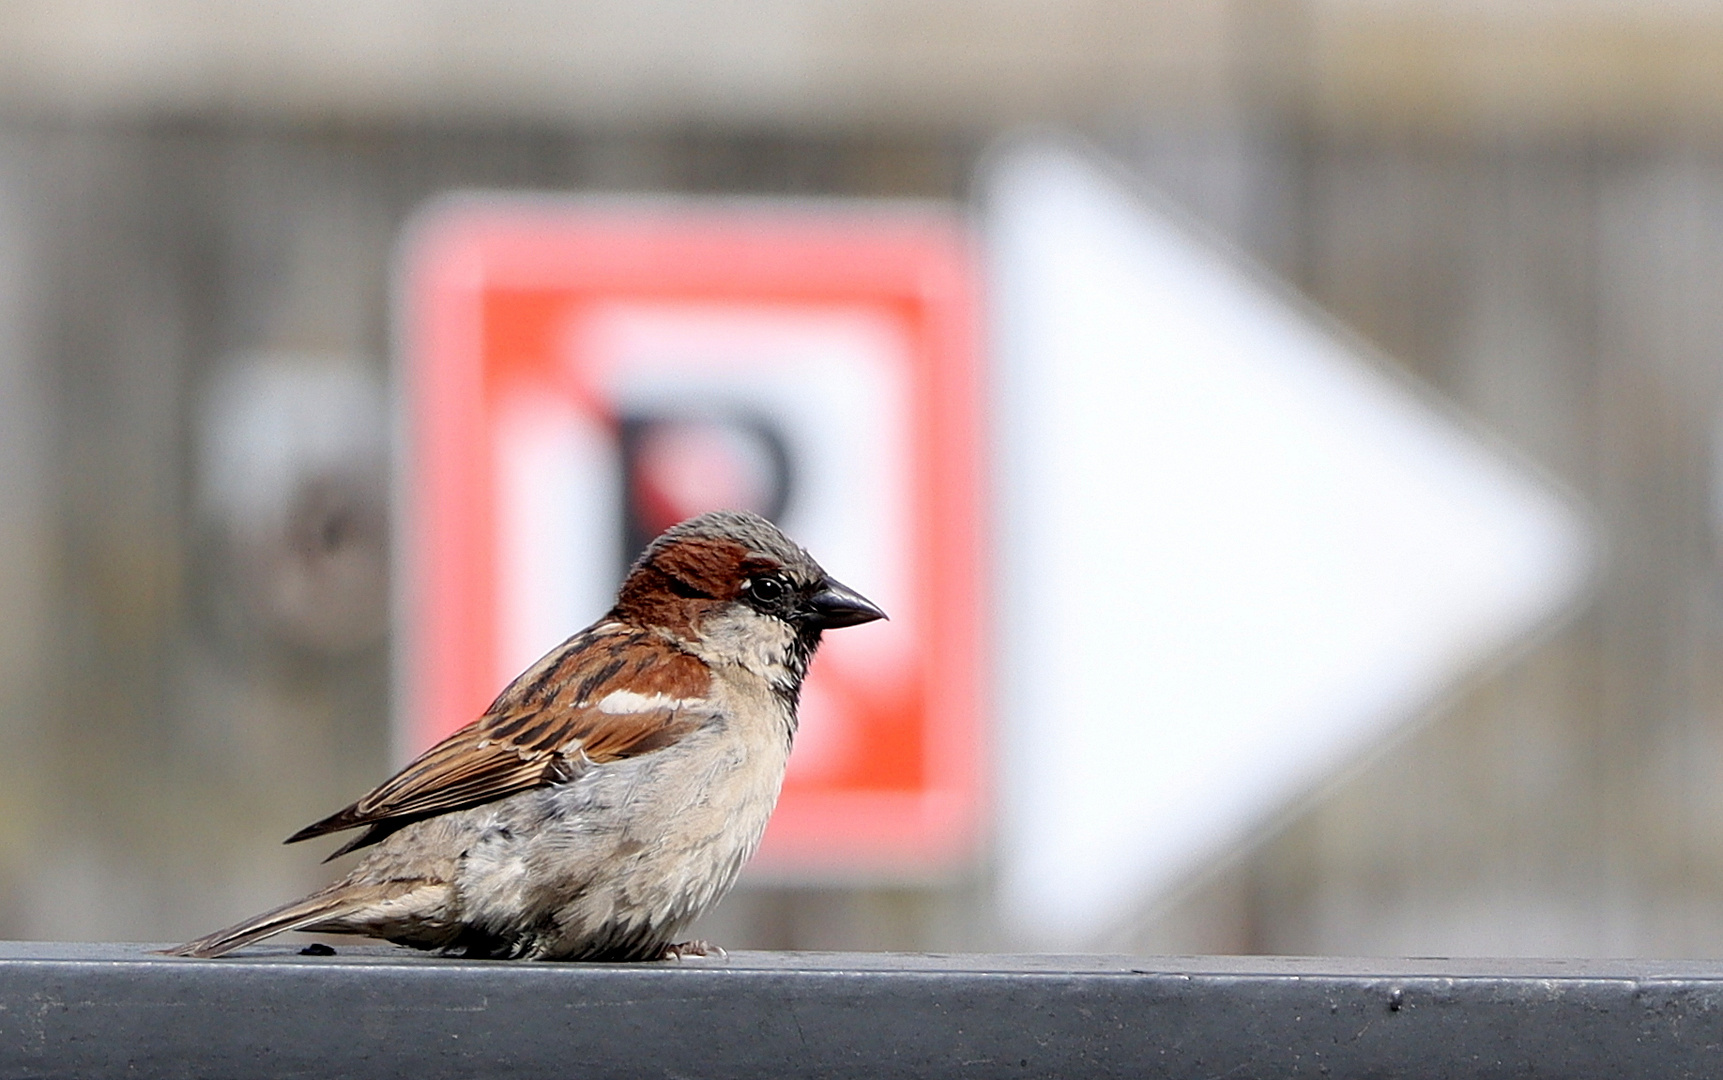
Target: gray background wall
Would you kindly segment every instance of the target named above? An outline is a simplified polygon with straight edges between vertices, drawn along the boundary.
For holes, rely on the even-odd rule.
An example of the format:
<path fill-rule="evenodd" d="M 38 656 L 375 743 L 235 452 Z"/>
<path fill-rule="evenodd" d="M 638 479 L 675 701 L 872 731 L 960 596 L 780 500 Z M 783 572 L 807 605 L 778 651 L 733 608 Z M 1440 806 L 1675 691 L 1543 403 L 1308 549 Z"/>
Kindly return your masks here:
<path fill-rule="evenodd" d="M 388 353 L 388 274 L 395 233 L 417 202 L 449 187 L 928 196 L 962 201 L 989 139 L 1021 122 L 1056 122 L 1084 132 L 1588 499 L 1607 548 L 1597 591 L 1570 622 L 1454 693 L 1429 719 L 1111 944 L 1140 950 L 1413 953 L 1723 955 L 1723 578 L 1719 578 L 1717 440 L 1723 388 L 1723 19 L 1702 5 L 1385 3 L 801 2 L 724 5 L 374 2 L 285 6 L 192 2 L 12 5 L 0 12 L 0 769 L 0 936 L 168 939 L 203 931 L 323 879 L 317 851 L 280 848 L 278 838 L 360 793 L 387 769 L 387 637 L 381 628 L 324 641 L 287 631 L 248 595 L 259 558 L 199 501 L 200 403 L 227 364 L 258 351 L 329 354 L 381 373 Z M 727 944 L 790 947 L 993 947 L 982 869 L 942 889 L 744 891 L 709 928 Z M 280 555 L 382 576 L 383 511 L 365 490 L 341 495 L 359 527 L 332 549 Z"/>

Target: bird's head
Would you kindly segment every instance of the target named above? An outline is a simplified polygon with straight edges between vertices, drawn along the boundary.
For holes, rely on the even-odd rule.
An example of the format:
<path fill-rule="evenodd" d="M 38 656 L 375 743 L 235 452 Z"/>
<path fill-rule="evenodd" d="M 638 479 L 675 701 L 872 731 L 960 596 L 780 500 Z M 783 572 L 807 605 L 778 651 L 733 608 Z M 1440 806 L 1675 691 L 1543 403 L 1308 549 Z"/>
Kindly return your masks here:
<path fill-rule="evenodd" d="M 715 511 L 673 525 L 650 544 L 632 566 L 622 585 L 612 617 L 668 634 L 711 663 L 737 663 L 767 677 L 777 687 L 794 695 L 824 631 L 886 618 L 885 612 L 856 592 L 836 581 L 804 550 L 763 517 L 742 511 Z"/>

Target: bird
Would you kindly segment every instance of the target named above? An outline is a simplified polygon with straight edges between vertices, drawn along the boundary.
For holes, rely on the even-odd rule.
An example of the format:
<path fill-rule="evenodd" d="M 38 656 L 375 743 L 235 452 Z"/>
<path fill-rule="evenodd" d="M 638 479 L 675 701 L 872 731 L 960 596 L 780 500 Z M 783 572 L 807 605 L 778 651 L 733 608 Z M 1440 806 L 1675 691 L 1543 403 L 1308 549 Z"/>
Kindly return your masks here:
<path fill-rule="evenodd" d="M 328 858 L 363 850 L 364 856 L 339 880 L 300 899 L 164 952 L 181 957 L 213 958 L 285 931 L 365 935 L 450 956 L 498 959 L 643 961 L 722 953 L 704 941 L 677 941 L 682 930 L 725 895 L 757 847 L 775 805 L 795 735 L 799 690 L 824 631 L 886 618 L 874 603 L 829 576 L 811 556 L 769 521 L 748 511 L 722 510 L 691 517 L 656 537 L 628 569 L 614 606 L 602 619 L 563 642 L 511 682 L 480 718 L 443 739 L 356 802 L 296 832 L 286 843 L 361 829 Z"/>

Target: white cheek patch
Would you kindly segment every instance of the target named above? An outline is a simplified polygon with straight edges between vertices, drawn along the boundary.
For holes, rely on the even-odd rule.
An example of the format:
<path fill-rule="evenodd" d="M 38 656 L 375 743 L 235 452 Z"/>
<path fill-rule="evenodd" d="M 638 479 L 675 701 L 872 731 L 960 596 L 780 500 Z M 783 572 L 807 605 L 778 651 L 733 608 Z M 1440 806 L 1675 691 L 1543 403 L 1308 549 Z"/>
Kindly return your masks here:
<path fill-rule="evenodd" d="M 676 709 L 691 704 L 687 699 L 672 697 L 662 693 L 647 695 L 627 690 L 615 690 L 596 703 L 598 712 L 614 715 L 629 715 Z"/>
<path fill-rule="evenodd" d="M 697 653 L 709 662 L 739 665 L 775 683 L 787 682 L 790 678 L 786 664 L 795 636 L 791 627 L 782 620 L 761 614 L 743 605 L 737 604 L 706 621 L 701 627 Z"/>

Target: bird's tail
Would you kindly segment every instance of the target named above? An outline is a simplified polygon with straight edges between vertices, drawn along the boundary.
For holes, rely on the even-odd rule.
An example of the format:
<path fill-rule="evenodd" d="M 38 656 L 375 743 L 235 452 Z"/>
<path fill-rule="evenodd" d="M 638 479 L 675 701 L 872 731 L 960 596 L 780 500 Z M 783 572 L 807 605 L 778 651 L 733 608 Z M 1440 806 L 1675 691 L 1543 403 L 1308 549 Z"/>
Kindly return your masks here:
<path fill-rule="evenodd" d="M 163 951 L 163 955 L 205 958 L 217 957 L 278 933 L 306 928 L 354 912 L 364 906 L 365 899 L 337 885 L 271 910 L 209 935 Z"/>

